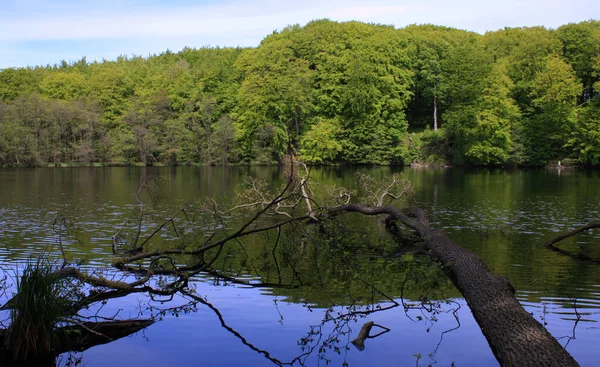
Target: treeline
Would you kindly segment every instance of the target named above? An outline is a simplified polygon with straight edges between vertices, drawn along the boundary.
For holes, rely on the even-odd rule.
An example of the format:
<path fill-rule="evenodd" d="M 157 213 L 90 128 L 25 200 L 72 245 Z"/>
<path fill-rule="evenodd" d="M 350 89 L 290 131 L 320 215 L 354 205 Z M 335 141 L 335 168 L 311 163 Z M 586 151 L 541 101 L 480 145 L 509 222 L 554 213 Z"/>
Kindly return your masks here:
<path fill-rule="evenodd" d="M 554 29 L 539 27 L 505 29 L 481 34 L 432 25 L 409 26 L 399 30 L 389 26 L 320 20 L 301 26 L 292 26 L 267 36 L 257 48 L 187 48 L 178 53 L 168 52 L 152 57 L 120 57 L 116 61 L 92 62 L 83 61 L 43 67 L 0 70 L 0 164 L 40 165 L 76 162 L 126 164 L 135 162 L 177 164 L 275 163 L 291 148 L 306 161 L 317 164 L 405 164 L 416 161 L 429 163 L 447 161 L 457 164 L 499 165 L 504 164 L 541 165 L 551 160 L 574 159 L 583 164 L 600 165 L 600 22 L 591 20 Z"/>

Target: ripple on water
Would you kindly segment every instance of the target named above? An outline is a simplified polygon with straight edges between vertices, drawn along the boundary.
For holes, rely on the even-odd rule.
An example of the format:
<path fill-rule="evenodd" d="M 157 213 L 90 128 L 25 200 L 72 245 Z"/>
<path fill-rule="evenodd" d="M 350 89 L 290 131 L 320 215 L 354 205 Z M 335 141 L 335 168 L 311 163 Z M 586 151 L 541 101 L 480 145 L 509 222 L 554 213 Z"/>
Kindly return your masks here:
<path fill-rule="evenodd" d="M 478 188 L 470 186 L 439 181 L 438 185 L 447 192 L 431 210 L 434 225 L 447 231 L 462 244 L 481 256 L 495 273 L 507 276 L 517 290 L 517 298 L 536 319 L 546 324 L 553 334 L 559 337 L 570 334 L 579 315 L 580 325 L 577 331 L 577 340 L 568 345 L 571 352 L 581 345 L 582 365 L 596 365 L 597 357 L 585 357 L 586 350 L 593 352 L 596 341 L 600 340 L 599 331 L 593 325 L 600 320 L 600 279 L 597 268 L 536 246 L 557 233 L 564 232 L 600 217 L 599 192 L 589 190 L 587 198 L 579 189 L 567 192 L 553 191 L 545 187 L 543 192 L 527 189 L 525 185 L 495 192 L 486 184 Z M 51 229 L 55 216 L 64 215 L 69 225 L 88 235 L 80 242 L 71 233 L 61 238 L 68 254 L 85 260 L 83 267 L 92 269 L 109 267 L 111 252 L 111 237 L 123 222 L 137 210 L 132 193 L 120 186 L 109 191 L 107 181 L 99 185 L 99 195 L 91 195 L 89 186 L 82 186 L 76 193 L 66 190 L 56 195 L 63 187 L 53 182 L 52 194 L 37 192 L 38 188 L 19 198 L 18 187 L 12 190 L 9 198 L 0 197 L 0 258 L 11 265 L 25 263 L 29 256 L 37 255 L 44 248 L 58 254 L 57 235 Z M 590 241 L 600 239 L 600 231 L 594 231 L 562 244 L 562 248 L 600 258 L 599 250 L 589 246 Z M 212 277 L 198 277 L 207 287 L 199 286 L 216 299 L 216 294 L 232 293 L 240 305 L 248 300 L 238 294 L 251 286 L 231 285 L 225 291 L 212 285 Z M 260 280 L 249 274 L 242 274 L 241 279 L 254 285 Z M 474 333 L 470 331 L 458 342 L 464 346 L 464 340 L 471 340 Z M 273 295 L 273 290 L 265 288 L 256 291 L 262 294 Z M 233 303 L 223 296 L 224 308 L 233 307 Z M 248 307 L 242 317 L 254 318 Z M 424 184 L 416 190 L 429 191 L 430 187 Z M 165 207 L 162 214 L 171 214 L 172 210 Z M 372 344 L 383 343 L 391 334 Z M 143 230 L 146 235 L 152 226 L 144 226 Z M 404 330 L 403 326 L 393 329 L 393 333 Z M 138 184 L 136 180 L 128 187 L 135 188 Z M 501 176 L 488 175 L 496 180 Z M 454 338 L 448 333 L 448 342 Z M 425 202 L 433 202 L 429 196 Z M 185 228 L 185 234 L 193 230 Z M 165 233 L 159 236 L 165 240 Z"/>

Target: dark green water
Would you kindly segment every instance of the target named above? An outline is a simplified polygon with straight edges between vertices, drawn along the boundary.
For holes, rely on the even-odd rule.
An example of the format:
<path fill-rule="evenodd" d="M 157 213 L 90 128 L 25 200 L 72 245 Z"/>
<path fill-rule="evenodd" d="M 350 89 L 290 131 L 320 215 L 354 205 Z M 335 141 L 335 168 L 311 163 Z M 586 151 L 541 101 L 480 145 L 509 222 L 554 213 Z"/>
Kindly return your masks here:
<path fill-rule="evenodd" d="M 311 243 L 299 253 L 283 245 L 275 253 L 264 238 L 249 241 L 243 254 L 238 246 L 229 246 L 214 267 L 228 275 L 251 284 L 262 282 L 273 285 L 261 287 L 220 280 L 206 274 L 195 282 L 196 292 L 214 306 L 200 305 L 190 312 L 173 315 L 167 312 L 163 319 L 135 336 L 86 350 L 82 357 L 86 366 L 269 366 L 280 361 L 309 366 L 326 365 L 374 366 L 437 365 L 477 366 L 497 364 L 467 307 L 449 281 L 426 259 L 411 255 L 401 259 L 388 256 L 394 247 L 376 221 L 352 216 L 337 233 L 341 238 L 334 249 Z M 507 276 L 515 287 L 520 301 L 567 349 L 583 366 L 595 366 L 600 358 L 600 264 L 550 251 L 538 245 L 560 233 L 600 218 L 600 176 L 598 172 L 544 170 L 524 171 L 442 169 L 415 170 L 403 169 L 402 176 L 410 179 L 415 189 L 414 202 L 430 211 L 433 225 L 446 231 L 450 237 L 481 256 L 495 273 Z M 110 268 L 112 236 L 136 208 L 134 194 L 140 183 L 149 177 L 160 177 L 162 202 L 153 209 L 158 222 L 185 202 L 193 202 L 208 197 L 230 196 L 246 174 L 277 185 L 283 177 L 277 168 L 97 168 L 0 170 L 0 262 L 9 277 L 27 258 L 44 253 L 59 255 L 58 238 L 51 225 L 58 214 L 66 218 L 71 233 L 61 237 L 67 256 L 88 269 Z M 311 175 L 317 184 L 353 187 L 356 171 L 364 171 L 378 179 L 402 170 L 389 168 L 351 169 L 313 169 Z M 125 318 L 151 314 L 146 305 L 167 308 L 185 302 L 177 298 L 169 303 L 150 302 L 142 295 L 132 295 L 109 302 L 101 312 L 118 312 Z M 600 261 L 600 231 L 585 233 L 562 242 L 559 247 L 576 255 Z M 391 331 L 367 342 L 362 352 L 349 343 L 367 320 L 388 327 Z M 169 234 L 164 232 L 163 241 L 169 243 Z M 352 238 L 352 247 L 342 237 Z M 224 328 L 215 309 L 228 327 Z M 384 255 L 376 248 L 388 248 Z"/>

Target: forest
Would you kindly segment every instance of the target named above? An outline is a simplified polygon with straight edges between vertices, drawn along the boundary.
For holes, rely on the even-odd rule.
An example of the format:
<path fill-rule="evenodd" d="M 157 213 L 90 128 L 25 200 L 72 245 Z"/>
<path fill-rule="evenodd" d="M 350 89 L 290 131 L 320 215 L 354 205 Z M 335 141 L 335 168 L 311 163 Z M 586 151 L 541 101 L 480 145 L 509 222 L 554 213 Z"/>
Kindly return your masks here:
<path fill-rule="evenodd" d="M 550 29 L 542 27 L 507 28 L 482 34 L 434 25 L 412 25 L 399 29 L 386 25 L 316 20 L 304 26 L 294 25 L 266 36 L 257 48 L 186 48 L 176 53 L 169 51 L 153 56 L 123 56 L 113 61 L 64 61 L 57 65 L 0 69 L 0 166 L 95 165 L 163 164 L 178 165 L 276 164 L 292 150 L 306 163 L 320 165 L 390 165 L 425 164 L 541 166 L 559 160 L 580 165 L 600 165 L 600 21 L 591 20 Z"/>

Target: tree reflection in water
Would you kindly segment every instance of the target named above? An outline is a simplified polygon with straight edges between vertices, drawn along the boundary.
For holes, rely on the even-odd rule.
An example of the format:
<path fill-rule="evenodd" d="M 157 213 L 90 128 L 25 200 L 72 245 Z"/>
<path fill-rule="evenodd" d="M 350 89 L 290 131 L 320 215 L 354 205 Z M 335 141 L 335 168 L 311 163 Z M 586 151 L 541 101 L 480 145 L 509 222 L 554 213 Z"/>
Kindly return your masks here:
<path fill-rule="evenodd" d="M 61 333 L 67 328 L 78 327 L 83 336 L 72 340 L 88 340 L 87 344 L 77 343 L 61 345 L 52 351 L 53 355 L 68 351 L 81 351 L 98 344 L 110 342 L 117 339 L 101 328 L 103 323 L 120 320 L 118 314 L 103 314 L 104 305 L 135 293 L 147 295 L 148 301 L 139 305 L 140 316 L 144 318 L 135 332 L 168 315 L 195 312 L 201 304 L 213 311 L 223 327 L 247 346 L 277 365 L 307 365 L 310 355 L 327 364 L 331 361 L 330 353 L 347 355 L 352 339 L 359 334 L 351 325 L 382 312 L 401 306 L 409 320 L 422 323 L 428 333 L 441 313 L 450 313 L 456 318 L 457 326 L 441 333 L 439 345 L 429 355 L 433 358 L 446 333 L 459 327 L 457 312 L 461 305 L 447 299 L 446 293 L 456 292 L 448 279 L 432 260 L 406 249 L 401 250 L 376 221 L 365 227 L 365 218 L 322 215 L 317 221 L 317 208 L 330 202 L 347 202 L 352 193 L 346 189 L 330 188 L 322 201 L 316 201 L 317 194 L 307 184 L 308 174 L 301 176 L 291 170 L 290 178 L 276 195 L 268 195 L 266 184 L 249 178 L 231 207 L 223 209 L 214 199 L 202 204 L 183 206 L 165 220 L 150 211 L 158 198 L 154 179 L 144 182 L 136 194 L 137 208 L 134 216 L 113 235 L 114 269 L 90 271 L 76 266 L 66 255 L 62 245 L 62 238 L 67 235 L 67 220 L 61 219 L 57 242 L 64 261 L 51 275 L 77 285 L 69 294 L 72 299 L 68 322 L 61 318 L 54 326 L 54 333 Z M 288 362 L 275 358 L 268 350 L 259 348 L 227 323 L 218 308 L 193 290 L 197 281 L 211 281 L 215 285 L 234 284 L 246 287 L 263 288 L 292 302 L 303 303 L 310 311 L 323 310 L 321 323 L 310 325 L 305 335 L 296 341 L 301 351 Z M 395 176 L 388 182 L 379 184 L 362 177 L 370 185 L 365 195 L 380 205 L 387 199 L 397 199 L 408 191 L 407 183 Z M 69 355 L 61 364 L 81 363 L 78 358 Z"/>

